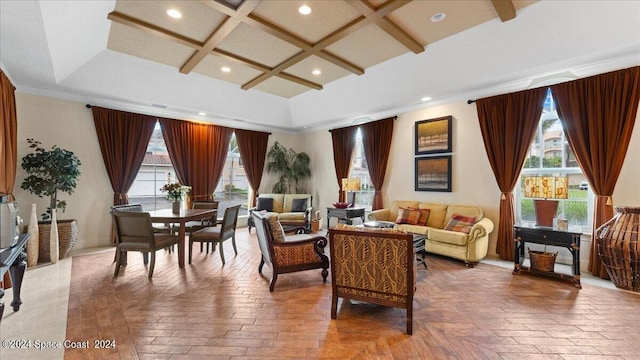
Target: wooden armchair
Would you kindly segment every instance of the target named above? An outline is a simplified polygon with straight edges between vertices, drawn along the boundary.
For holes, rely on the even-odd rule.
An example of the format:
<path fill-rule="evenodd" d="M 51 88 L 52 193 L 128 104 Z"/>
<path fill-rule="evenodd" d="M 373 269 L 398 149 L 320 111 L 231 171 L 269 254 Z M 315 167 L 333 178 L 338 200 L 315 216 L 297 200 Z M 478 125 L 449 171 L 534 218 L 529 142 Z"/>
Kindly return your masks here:
<path fill-rule="evenodd" d="M 273 273 L 269 289 L 273 292 L 278 275 L 287 273 L 322 268 L 321 274 L 323 279 L 323 283 L 326 283 L 328 274 L 329 262 L 327 256 L 323 254 L 325 248 L 327 244 L 327 238 L 320 236 L 308 236 L 308 238 L 296 240 L 287 240 L 281 225 L 278 221 L 277 214 L 254 212 L 252 214 L 262 256 L 258 270 L 261 275 L 265 263 L 272 267 Z"/>
<path fill-rule="evenodd" d="M 408 233 L 378 229 L 373 230 L 341 229 L 332 229 L 330 231 L 330 249 L 332 280 L 332 297 L 331 318 L 336 320 L 338 298 L 357 300 L 386 306 L 397 307 L 406 309 L 406 333 L 412 335 L 412 316 L 416 266 L 412 235 Z"/>

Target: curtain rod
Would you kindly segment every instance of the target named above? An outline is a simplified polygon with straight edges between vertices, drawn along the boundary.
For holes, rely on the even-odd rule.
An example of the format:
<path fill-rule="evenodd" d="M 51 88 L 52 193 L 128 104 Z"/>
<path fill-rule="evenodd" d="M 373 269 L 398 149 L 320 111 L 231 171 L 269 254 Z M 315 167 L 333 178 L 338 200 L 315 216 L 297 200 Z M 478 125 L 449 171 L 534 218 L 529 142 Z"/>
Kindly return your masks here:
<path fill-rule="evenodd" d="M 475 100 L 467 100 L 467 104 L 471 104 L 477 101 Z"/>
<path fill-rule="evenodd" d="M 330 129 L 327 131 L 331 132 L 334 130 L 345 128 L 353 127 L 357 127 L 364 124 L 368 123 L 372 123 L 378 121 L 387 119 L 389 118 L 382 118 L 384 119 L 380 119 L 363 123 L 361 124 L 346 126 L 335 128 Z M 395 120 L 397 120 L 398 116 L 396 115 L 391 117 Z"/>
<path fill-rule="evenodd" d="M 86 104 L 85 107 L 89 109 L 90 109 L 95 106 L 90 104 Z M 266 133 L 270 135 L 272 134 L 271 132 L 267 132 L 255 130 L 250 130 L 248 131 L 253 131 Z M 190 121 L 188 120 L 180 120 L 183 121 Z M 211 125 L 216 125 L 214 124 L 213 124 Z M 234 130 L 236 130 L 235 127 Z M 239 130 L 244 130 L 242 129 L 241 129 Z"/>

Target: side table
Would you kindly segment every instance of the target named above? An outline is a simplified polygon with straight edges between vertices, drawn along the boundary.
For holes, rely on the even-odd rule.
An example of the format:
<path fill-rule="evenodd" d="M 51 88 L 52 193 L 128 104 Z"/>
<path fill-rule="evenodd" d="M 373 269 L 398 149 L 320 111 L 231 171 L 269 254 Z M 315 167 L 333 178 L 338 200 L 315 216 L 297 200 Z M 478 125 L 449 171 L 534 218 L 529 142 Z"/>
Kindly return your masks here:
<path fill-rule="evenodd" d="M 327 207 L 327 226 L 329 226 L 330 221 L 331 217 L 336 217 L 339 219 L 345 220 L 347 224 L 353 224 L 351 219 L 356 218 L 361 218 L 363 223 L 365 222 L 365 207 L 357 207 L 343 208 Z"/>
<path fill-rule="evenodd" d="M 513 275 L 517 274 L 521 271 L 523 271 L 565 279 L 571 280 L 576 288 L 582 288 L 580 281 L 580 238 L 582 233 L 578 232 L 555 230 L 551 228 L 519 225 L 514 225 L 514 235 L 515 247 L 514 266 Z M 522 265 L 525 257 L 525 246 L 526 242 L 567 248 L 572 253 L 572 274 L 570 275 L 561 273 L 551 272 L 536 271 Z"/>

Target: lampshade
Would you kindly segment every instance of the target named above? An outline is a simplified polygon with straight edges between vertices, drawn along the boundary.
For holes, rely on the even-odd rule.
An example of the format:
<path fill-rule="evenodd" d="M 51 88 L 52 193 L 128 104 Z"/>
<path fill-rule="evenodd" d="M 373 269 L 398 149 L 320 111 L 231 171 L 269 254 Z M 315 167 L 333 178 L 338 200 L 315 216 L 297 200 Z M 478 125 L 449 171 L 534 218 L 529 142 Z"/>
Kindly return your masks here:
<path fill-rule="evenodd" d="M 524 196 L 530 198 L 559 199 L 568 199 L 568 178 L 565 176 L 526 176 L 524 179 L 524 188 L 525 186 Z"/>
<path fill-rule="evenodd" d="M 361 185 L 360 178 L 343 178 L 342 181 L 342 191 L 348 192 L 349 191 L 358 191 L 361 189 Z"/>

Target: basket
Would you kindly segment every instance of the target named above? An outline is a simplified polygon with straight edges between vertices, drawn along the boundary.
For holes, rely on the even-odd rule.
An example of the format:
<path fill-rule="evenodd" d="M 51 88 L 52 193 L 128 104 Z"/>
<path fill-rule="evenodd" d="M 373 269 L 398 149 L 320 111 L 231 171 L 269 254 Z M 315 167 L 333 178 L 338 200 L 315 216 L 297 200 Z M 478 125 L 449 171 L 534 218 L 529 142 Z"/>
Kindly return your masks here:
<path fill-rule="evenodd" d="M 531 264 L 531 268 L 534 270 L 544 272 L 553 272 L 554 270 L 555 260 L 558 253 L 556 251 L 555 253 L 539 251 L 533 251 L 529 249 L 528 250 Z"/>
<path fill-rule="evenodd" d="M 74 218 L 73 220 L 57 220 L 59 240 L 59 255 L 60 259 L 66 258 L 78 239 L 78 226 L 77 222 Z M 51 221 L 46 221 L 42 222 L 38 222 L 39 230 L 39 246 L 38 263 L 45 263 L 50 262 L 50 239 Z"/>

